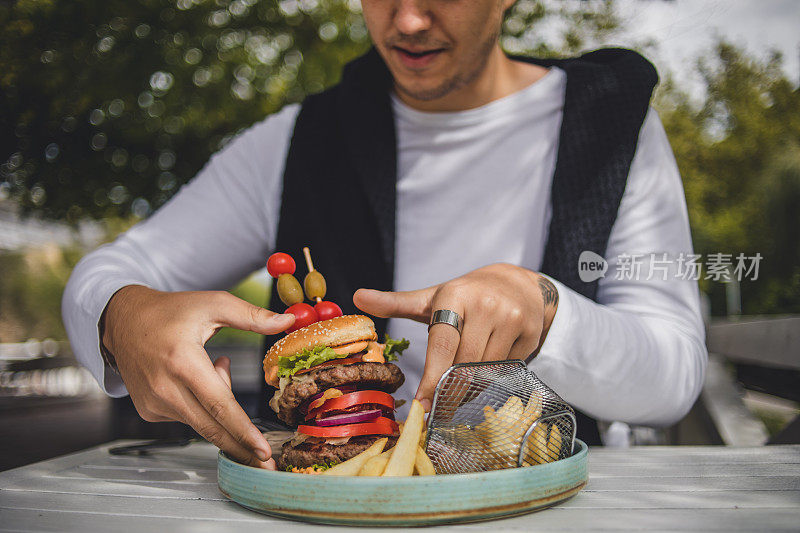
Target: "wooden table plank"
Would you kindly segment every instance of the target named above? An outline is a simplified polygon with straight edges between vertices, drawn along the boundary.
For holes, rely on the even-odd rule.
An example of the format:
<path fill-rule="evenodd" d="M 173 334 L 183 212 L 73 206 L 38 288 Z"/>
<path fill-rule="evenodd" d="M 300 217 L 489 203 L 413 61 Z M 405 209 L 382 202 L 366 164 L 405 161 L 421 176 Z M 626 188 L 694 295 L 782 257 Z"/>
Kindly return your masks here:
<path fill-rule="evenodd" d="M 624 450 L 592 449 L 589 454 L 590 481 L 585 490 L 564 504 L 544 512 L 491 522 L 491 529 L 530 531 L 664 530 L 753 531 L 797 531 L 800 520 L 800 445 L 756 448 L 678 447 L 641 447 Z M 216 450 L 208 444 L 199 444 L 142 457 L 108 455 L 107 446 L 0 473 L 0 530 L 82 531 L 203 530 L 247 532 L 271 530 L 314 531 L 315 526 L 266 517 L 243 509 L 223 497 L 216 485 Z M 436 528 L 443 530 L 485 531 L 487 524 L 468 524 Z"/>
<path fill-rule="evenodd" d="M 728 464 L 780 464 L 785 463 L 796 464 L 800 463 L 800 446 L 765 446 L 757 448 L 713 447 L 684 447 L 654 446 L 629 448 L 630 453 L 626 453 L 625 449 L 590 448 L 589 461 L 591 465 L 620 464 Z"/>
<path fill-rule="evenodd" d="M 253 514 L 218 494 L 216 498 L 166 498 L 159 496 L 137 496 L 94 494 L 88 499 L 85 494 L 51 491 L 33 491 L 5 489 L 0 505 L 5 508 L 57 509 L 86 512 L 93 512 L 99 508 L 110 514 L 140 507 L 155 515 L 169 517 L 213 518 L 223 516 L 231 520 L 249 519 Z M 772 509 L 794 509 L 800 505 L 800 491 L 707 491 L 701 494 L 686 491 L 676 492 L 650 491 L 599 491 L 585 490 L 580 496 L 563 503 L 562 507 L 572 509 Z M 227 505 L 207 505 L 207 501 L 221 502 Z"/>
<path fill-rule="evenodd" d="M 586 490 L 631 491 L 647 490 L 667 492 L 672 491 L 692 492 L 738 490 L 780 491 L 785 490 L 796 491 L 800 490 L 800 480 L 796 477 L 720 477 L 698 478 L 679 478 L 617 477 L 595 478 L 590 468 L 590 478 Z"/>
<path fill-rule="evenodd" d="M 797 532 L 798 514 L 793 510 L 630 510 L 623 513 L 619 510 L 571 510 L 555 507 L 545 511 L 508 519 L 482 523 L 436 527 L 437 531 L 484 531 L 488 528 L 498 531 L 696 531 Z M 294 522 L 272 520 L 255 515 L 249 520 L 232 522 L 226 518 L 216 519 L 199 519 L 191 517 L 174 518 L 128 514 L 85 513 L 31 509 L 7 510 L 0 508 L 0 530 L 7 531 L 171 531 L 261 532 L 277 530 L 284 531 L 319 531 L 321 527 Z M 373 530 L 383 532 L 409 530 L 381 528 Z M 353 531 L 353 528 L 329 528 L 333 531 Z M 358 528 L 358 532 L 371 531 L 366 528 Z"/>

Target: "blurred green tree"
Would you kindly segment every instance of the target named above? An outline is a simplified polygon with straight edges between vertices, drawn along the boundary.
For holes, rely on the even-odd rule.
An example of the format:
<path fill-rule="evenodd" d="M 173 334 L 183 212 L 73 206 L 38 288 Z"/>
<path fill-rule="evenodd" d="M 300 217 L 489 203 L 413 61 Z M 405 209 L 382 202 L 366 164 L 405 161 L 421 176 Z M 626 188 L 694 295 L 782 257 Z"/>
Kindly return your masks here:
<path fill-rule="evenodd" d="M 370 43 L 357 0 L 38 0 L 19 0 L 0 3 L 0 198 L 7 197 L 47 217 L 75 222 L 85 217 L 142 216 L 164 203 L 233 134 L 290 102 L 297 101 L 338 81 L 342 65 L 367 49 Z M 611 0 L 579 2 L 520 0 L 507 14 L 502 42 L 511 53 L 570 53 L 599 40 L 617 26 Z"/>
<path fill-rule="evenodd" d="M 8 195 L 49 217 L 76 221 L 86 216 L 144 215 L 167 200 L 231 134 L 309 92 L 319 91 L 338 76 L 338 66 L 366 49 L 367 37 L 357 1 L 290 0 L 259 2 L 252 0 L 217 1 L 87 0 L 20 1 L 0 6 L 0 90 L 2 94 L 2 178 Z"/>
<path fill-rule="evenodd" d="M 696 250 L 705 255 L 715 252 L 752 255 L 760 252 L 762 256 L 758 281 L 741 283 L 743 314 L 800 312 L 800 242 L 796 237 L 800 220 L 800 92 L 785 75 L 780 54 L 774 53 L 767 60 L 759 60 L 730 43 L 721 40 L 710 53 L 698 62 L 697 68 L 705 87 L 705 97 L 697 104 L 668 78 L 660 87 L 656 104 L 669 137 L 683 178 Z M 704 288 L 719 303 L 724 301 L 724 287 L 719 283 L 703 282 Z M 715 305 L 715 311 L 724 313 L 724 305 Z"/>

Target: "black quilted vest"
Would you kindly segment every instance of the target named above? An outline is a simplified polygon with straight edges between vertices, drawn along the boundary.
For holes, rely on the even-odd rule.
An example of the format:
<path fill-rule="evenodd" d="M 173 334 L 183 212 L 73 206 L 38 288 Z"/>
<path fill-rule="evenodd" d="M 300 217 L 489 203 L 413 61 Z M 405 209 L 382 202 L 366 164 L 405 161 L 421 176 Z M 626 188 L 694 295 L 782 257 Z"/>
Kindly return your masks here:
<path fill-rule="evenodd" d="M 285 165 L 281 209 L 275 250 L 288 253 L 302 262 L 302 246 L 311 246 L 316 268 L 325 275 L 328 285 L 327 299 L 339 303 L 345 314 L 357 312 L 351 300 L 355 290 L 361 287 L 392 290 L 394 272 L 397 159 L 394 120 L 390 101 L 391 75 L 375 49 L 345 66 L 341 83 L 323 92 L 306 98 L 298 115 Z M 640 131 L 657 78 L 655 67 L 635 52 L 622 49 L 600 49 L 577 58 L 559 59 L 514 58 L 544 66 L 559 66 L 567 75 L 565 101 L 552 189 L 552 218 L 541 270 L 588 298 L 595 299 L 598 282 L 584 283 L 578 278 L 578 255 L 588 249 L 603 256 L 625 186 Z M 581 414 L 578 421 L 579 436 L 589 444 L 601 444 L 595 421 Z M 275 296 L 269 306 L 276 312 L 286 308 Z M 386 319 L 375 319 L 380 337 L 386 329 Z"/>

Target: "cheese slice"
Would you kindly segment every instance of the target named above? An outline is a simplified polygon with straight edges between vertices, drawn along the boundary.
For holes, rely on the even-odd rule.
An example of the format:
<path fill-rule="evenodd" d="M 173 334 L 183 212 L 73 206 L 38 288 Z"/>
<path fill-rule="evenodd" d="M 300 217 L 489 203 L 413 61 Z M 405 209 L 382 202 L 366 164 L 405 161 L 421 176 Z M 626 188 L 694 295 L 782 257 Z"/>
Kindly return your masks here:
<path fill-rule="evenodd" d="M 331 348 L 339 355 L 354 354 L 360 352 L 366 349 L 370 341 L 360 341 L 351 343 Z"/>
<path fill-rule="evenodd" d="M 369 343 L 369 347 L 367 353 L 362 357 L 362 361 L 367 362 L 386 363 L 385 358 L 383 354 L 384 347 L 385 345 L 374 341 Z"/>

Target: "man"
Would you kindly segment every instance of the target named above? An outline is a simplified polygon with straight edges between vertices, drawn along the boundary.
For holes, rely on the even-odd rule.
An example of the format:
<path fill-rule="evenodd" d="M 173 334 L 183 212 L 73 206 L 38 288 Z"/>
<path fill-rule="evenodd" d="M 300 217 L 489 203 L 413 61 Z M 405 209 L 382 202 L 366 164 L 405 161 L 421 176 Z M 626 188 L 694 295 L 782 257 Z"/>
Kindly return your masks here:
<path fill-rule="evenodd" d="M 409 379 L 401 393 L 430 402 L 438 377 L 454 362 L 517 358 L 527 360 L 532 369 L 575 407 L 597 418 L 647 424 L 671 424 L 686 413 L 701 390 L 706 358 L 696 283 L 676 278 L 673 264 L 648 277 L 649 253 L 671 258 L 692 252 L 683 188 L 664 131 L 648 103 L 656 78 L 652 65 L 630 51 L 602 51 L 572 60 L 550 62 L 507 58 L 497 43 L 502 16 L 513 0 L 362 0 L 363 13 L 376 49 L 348 66 L 339 85 L 252 127 L 212 158 L 198 176 L 158 212 L 113 243 L 90 254 L 76 267 L 65 293 L 63 314 L 75 352 L 111 396 L 129 394 L 145 420 L 181 420 L 228 453 L 254 465 L 274 469 L 270 447 L 232 397 L 227 359 L 211 364 L 202 346 L 223 325 L 273 335 L 290 327 L 294 317 L 265 311 L 223 292 L 201 292 L 228 286 L 260 266 L 273 250 L 297 254 L 306 243 L 314 251 L 316 267 L 328 277 L 329 298 L 351 313 L 358 309 L 380 317 L 378 329 L 412 340 L 412 350 L 400 363 Z M 585 249 L 606 258 L 609 275 L 598 280 L 579 278 L 578 259 Z M 639 258 L 641 275 L 611 276 L 630 257 Z M 592 418 L 581 417 L 578 430 L 595 444 L 599 440 Z M 425 328 L 435 311 L 453 311 L 435 314 L 444 322 Z"/>

